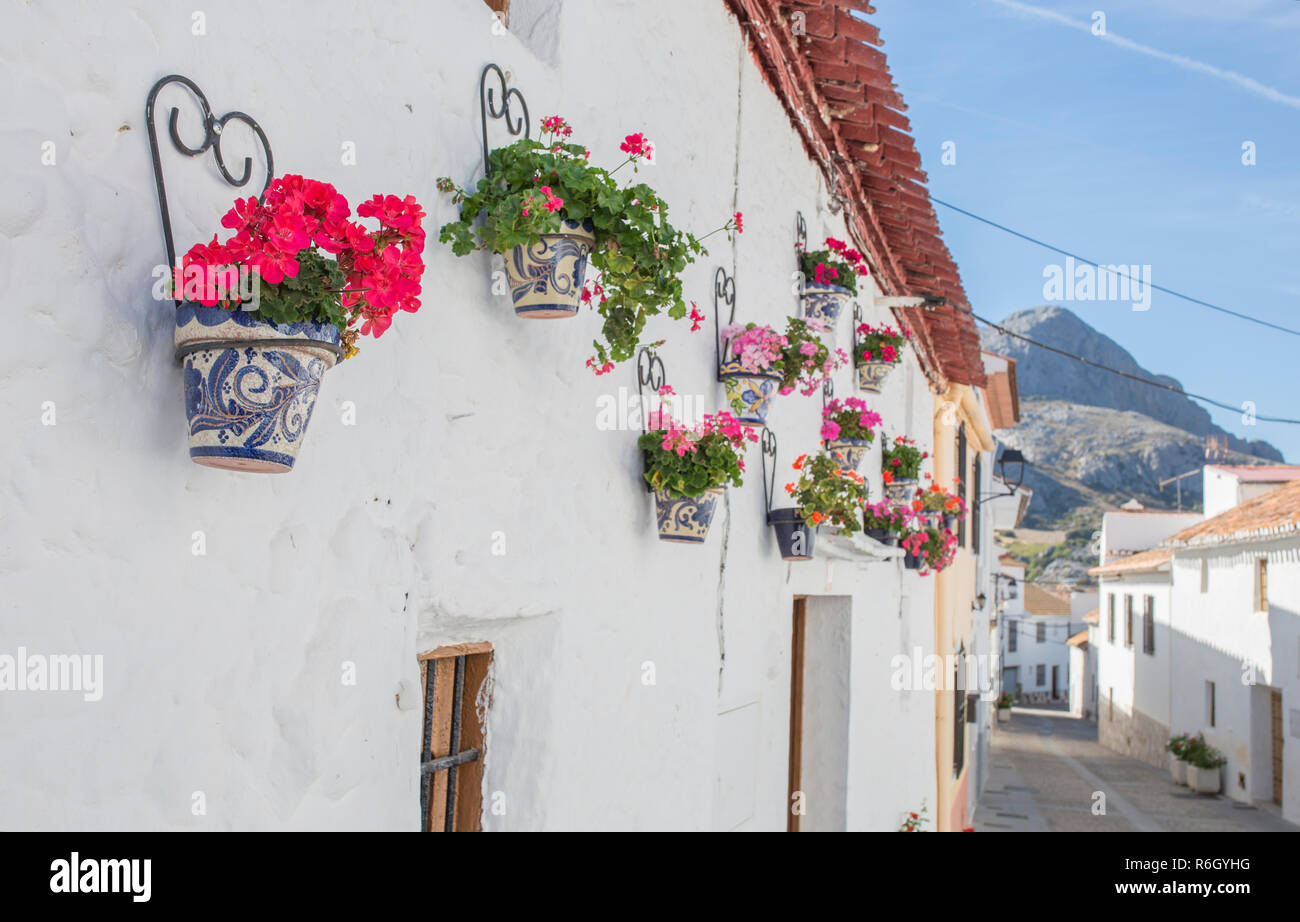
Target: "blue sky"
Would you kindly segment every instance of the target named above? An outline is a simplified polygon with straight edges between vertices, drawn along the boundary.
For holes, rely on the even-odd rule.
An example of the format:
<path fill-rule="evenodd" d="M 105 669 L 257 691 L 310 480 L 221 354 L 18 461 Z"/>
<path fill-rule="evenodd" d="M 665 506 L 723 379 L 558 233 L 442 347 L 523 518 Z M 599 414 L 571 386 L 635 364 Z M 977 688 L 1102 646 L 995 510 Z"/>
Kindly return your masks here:
<path fill-rule="evenodd" d="M 1102 263 L 1150 265 L 1154 283 L 1300 330 L 1300 3 L 1295 0 L 1085 0 L 875 0 L 877 24 L 935 197 Z M 1186 389 L 1237 406 L 1253 400 L 1257 414 L 1300 418 L 1300 338 L 1262 328 L 1155 291 L 1148 312 L 1135 312 L 1128 302 L 1069 302 L 1065 306 L 1128 349 L 1145 368 L 1177 378 Z M 993 320 L 1044 302 L 1044 268 L 1063 258 L 937 205 L 940 221 L 975 311 Z M 1269 423 L 1243 424 L 1242 414 L 1209 408 L 1217 424 L 1244 437 L 1270 440 L 1292 461 L 1300 461 L 1300 426 Z M 1091 33 L 1096 10 L 1104 11 L 1106 38 Z M 956 164 L 943 165 L 941 157 L 947 141 L 955 143 Z M 1246 140 L 1255 143 L 1255 166 L 1241 163 Z"/>

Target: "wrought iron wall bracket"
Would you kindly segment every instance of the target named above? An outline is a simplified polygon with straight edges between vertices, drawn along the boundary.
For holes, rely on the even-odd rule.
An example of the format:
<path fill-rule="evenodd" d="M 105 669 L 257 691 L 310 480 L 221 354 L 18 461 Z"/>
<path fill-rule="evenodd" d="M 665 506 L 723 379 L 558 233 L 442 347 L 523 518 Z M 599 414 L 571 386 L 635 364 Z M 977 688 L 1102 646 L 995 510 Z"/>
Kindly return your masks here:
<path fill-rule="evenodd" d="M 806 223 L 801 211 L 796 211 L 795 234 L 795 249 L 802 254 L 807 250 L 807 228 Z"/>
<path fill-rule="evenodd" d="M 646 388 L 658 400 L 662 388 L 666 385 L 666 371 L 662 359 L 648 347 L 644 347 L 639 351 L 637 361 L 638 383 L 638 403 L 637 410 L 642 433 L 649 434 L 649 414 L 647 409 Z M 647 482 L 647 491 L 653 492 L 653 487 Z M 644 460 L 648 463 L 648 451 Z M 660 403 L 660 414 L 662 414 L 662 403 Z"/>
<path fill-rule="evenodd" d="M 834 383 L 832 379 L 828 377 L 824 380 L 822 391 L 822 408 L 824 413 L 830 401 L 834 399 Z M 829 440 L 823 439 L 823 446 L 829 450 Z"/>
<path fill-rule="evenodd" d="M 722 374 L 723 361 L 722 356 L 724 351 L 719 322 L 721 311 L 724 305 L 729 308 L 728 326 L 734 323 L 736 294 L 734 277 L 727 274 L 725 268 L 720 267 L 716 270 L 713 305 L 713 315 L 715 327 L 716 377 L 719 382 L 723 381 Z"/>
<path fill-rule="evenodd" d="M 526 100 L 519 89 L 508 85 L 505 73 L 496 63 L 488 63 L 481 72 L 480 83 L 481 130 L 484 168 L 484 177 L 490 175 L 490 150 L 488 140 L 488 120 L 503 120 L 509 136 L 528 138 L 531 134 L 531 124 Z M 499 87 L 500 101 L 496 100 L 493 87 L 489 86 L 489 74 L 494 74 Z M 512 104 L 516 99 L 521 112 L 514 112 Z"/>
<path fill-rule="evenodd" d="M 252 177 L 252 157 L 245 157 L 242 174 L 237 178 L 228 170 L 221 147 L 224 128 L 232 121 L 240 121 L 248 125 L 261 143 L 266 161 L 266 177 L 258 195 L 265 193 L 274 175 L 273 157 L 266 134 L 254 119 L 241 111 L 231 111 L 219 117 L 215 116 L 206 96 L 192 80 L 181 75 L 171 74 L 160 79 L 152 86 L 147 98 L 145 115 L 168 262 L 169 266 L 176 266 L 176 253 L 155 121 L 155 104 L 160 91 L 169 84 L 180 84 L 191 92 L 201 107 L 204 130 L 204 135 L 197 147 L 192 147 L 180 139 L 178 128 L 179 109 L 173 105 L 168 116 L 168 132 L 174 147 L 186 156 L 196 157 L 211 149 L 220 175 L 225 182 L 236 188 L 246 186 Z"/>
<path fill-rule="evenodd" d="M 766 517 L 770 521 L 775 486 L 777 451 L 777 439 L 771 428 L 765 427 L 760 440 L 760 447 L 762 470 L 762 480 L 764 492 L 765 510 Z M 768 468 L 768 457 L 771 457 L 771 469 Z"/>
<path fill-rule="evenodd" d="M 859 335 L 858 331 L 859 327 L 863 322 L 861 308 L 858 302 L 855 301 L 853 306 L 852 325 L 852 340 L 851 367 L 856 368 L 859 352 Z"/>

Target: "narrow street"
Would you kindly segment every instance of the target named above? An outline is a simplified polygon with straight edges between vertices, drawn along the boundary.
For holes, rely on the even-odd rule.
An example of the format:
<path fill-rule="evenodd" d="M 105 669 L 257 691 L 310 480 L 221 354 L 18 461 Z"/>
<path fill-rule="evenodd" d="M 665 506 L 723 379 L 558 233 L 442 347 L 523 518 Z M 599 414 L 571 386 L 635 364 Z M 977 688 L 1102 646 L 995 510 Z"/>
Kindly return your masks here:
<path fill-rule="evenodd" d="M 974 818 L 976 831 L 1300 831 L 1265 806 L 1249 806 L 1222 796 L 1199 795 L 1173 783 L 1168 772 L 1108 750 L 1097 742 L 1096 725 L 1056 710 L 1017 707 L 1009 723 L 997 725 L 992 740 L 990 774 Z M 1104 793 L 1104 813 L 1094 814 L 1094 803 L 1102 803 L 1096 792 Z"/>

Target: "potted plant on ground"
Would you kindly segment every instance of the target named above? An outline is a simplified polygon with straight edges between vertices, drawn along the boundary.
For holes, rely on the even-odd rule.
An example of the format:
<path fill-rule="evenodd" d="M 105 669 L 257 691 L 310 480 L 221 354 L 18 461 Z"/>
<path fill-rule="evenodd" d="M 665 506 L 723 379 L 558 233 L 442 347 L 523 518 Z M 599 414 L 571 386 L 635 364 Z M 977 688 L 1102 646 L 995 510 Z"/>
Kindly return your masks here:
<path fill-rule="evenodd" d="M 1011 717 L 1011 710 L 1015 703 L 1015 696 L 1010 692 L 1003 692 L 997 701 L 997 719 L 999 723 L 1005 723 L 1010 721 Z"/>
<path fill-rule="evenodd" d="M 922 461 L 928 457 L 928 453 L 919 449 L 913 440 L 905 436 L 897 436 L 882 449 L 882 477 L 886 497 L 900 503 L 908 500 L 916 489 Z"/>
<path fill-rule="evenodd" d="M 924 826 L 929 820 L 924 799 L 923 798 L 920 810 L 908 812 L 898 830 L 900 832 L 910 832 L 925 831 Z"/>
<path fill-rule="evenodd" d="M 835 399 L 829 401 L 823 409 L 821 434 L 828 450 L 841 460 L 844 466 L 856 471 L 866 451 L 874 440 L 874 429 L 882 424 L 880 415 L 869 409 L 863 400 L 852 397 L 843 400 Z"/>
<path fill-rule="evenodd" d="M 787 394 L 798 388 L 806 397 L 820 389 L 833 370 L 843 365 L 848 359 L 842 350 L 831 351 L 817 336 L 826 328 L 821 321 L 787 318 L 785 333 L 778 333 L 771 326 L 755 324 L 730 324 L 722 329 L 722 366 L 719 370 L 731 407 L 743 423 L 764 426 L 773 393 Z"/>
<path fill-rule="evenodd" d="M 823 249 L 800 253 L 800 266 L 803 277 L 803 300 L 805 317 L 822 321 L 830 325 L 836 321 L 844 306 L 857 295 L 857 278 L 868 274 L 868 268 L 861 253 L 835 238 L 827 237 Z"/>
<path fill-rule="evenodd" d="M 640 133 L 628 135 L 620 147 L 626 158 L 611 171 L 591 165 L 587 148 L 569 141 L 573 129 L 557 115 L 542 122 L 542 141 L 524 138 L 489 153 L 489 171 L 472 192 L 443 176 L 437 186 L 461 206 L 461 216 L 440 229 L 440 239 L 461 257 L 479 248 L 502 254 L 517 315 L 532 318 L 561 318 L 575 315 L 581 303 L 590 303 L 603 318 L 602 338 L 592 342 L 596 353 L 586 364 L 601 375 L 635 354 L 647 318 L 665 312 L 675 320 L 688 316 L 680 277 L 687 265 L 706 252 L 702 240 L 669 224 L 667 203 L 645 183 L 622 185 L 613 176 L 621 169 L 653 158 L 653 145 Z M 739 212 L 716 232 L 742 231 Z M 586 280 L 587 261 L 599 271 L 599 279 Z"/>
<path fill-rule="evenodd" d="M 657 423 L 662 427 L 643 434 L 637 442 L 645 457 L 645 480 L 654 491 L 660 541 L 697 544 L 704 542 L 719 498 L 727 485 L 743 486 L 743 455 L 749 442 L 757 441 L 757 435 L 729 414 L 723 412 L 704 416 L 700 426 L 688 428 L 660 413 Z"/>
<path fill-rule="evenodd" d="M 860 389 L 865 392 L 880 393 L 883 380 L 894 366 L 901 362 L 903 348 L 910 334 L 905 329 L 901 332 L 887 326 L 874 327 L 867 323 L 861 323 L 856 330 L 857 336 L 854 359 Z"/>
<path fill-rule="evenodd" d="M 940 572 L 950 564 L 955 554 L 957 539 L 953 533 L 946 530 L 929 526 L 924 526 L 905 533 L 900 543 L 907 553 L 904 559 L 906 569 L 919 570 L 922 577 L 932 572 Z"/>
<path fill-rule="evenodd" d="M 398 311 L 418 311 L 425 236 L 421 223 L 425 213 L 413 197 L 377 196 L 357 207 L 358 217 L 378 219 L 377 230 L 353 221 L 347 200 L 331 185 L 293 174 L 273 179 L 262 198 L 239 199 L 220 223 L 235 233 L 226 241 L 195 245 L 184 256 L 172 279 L 172 295 L 181 301 L 176 311 L 174 343 L 183 365 L 190 456 L 197 464 L 240 471 L 285 472 L 293 467 L 315 403 L 322 374 L 339 360 L 355 355 L 360 335 L 382 336 Z"/>
<path fill-rule="evenodd" d="M 811 559 L 816 530 L 823 523 L 835 526 L 842 532 L 852 534 L 862 527 L 861 517 L 867 494 L 865 479 L 854 471 L 844 469 L 839 459 L 825 453 L 812 456 L 802 455 L 791 466 L 802 473 L 797 482 L 786 483 L 785 490 L 795 502 L 795 507 L 772 509 L 767 519 L 775 528 L 783 559 L 790 560 Z"/>
<path fill-rule="evenodd" d="M 887 546 L 898 546 L 903 534 L 910 530 L 915 515 L 908 506 L 895 504 L 886 499 L 874 504 L 867 504 L 864 508 L 864 530 L 867 537 Z"/>
<path fill-rule="evenodd" d="M 1186 751 L 1188 766 L 1187 784 L 1195 793 L 1216 794 L 1221 791 L 1221 767 L 1228 762 L 1219 750 L 1205 742 L 1203 735 L 1199 734 L 1188 741 Z"/>
<path fill-rule="evenodd" d="M 1185 786 L 1188 782 L 1188 763 L 1186 759 L 1189 737 L 1186 733 L 1169 738 L 1165 748 L 1169 755 L 1170 773 L 1174 782 Z"/>

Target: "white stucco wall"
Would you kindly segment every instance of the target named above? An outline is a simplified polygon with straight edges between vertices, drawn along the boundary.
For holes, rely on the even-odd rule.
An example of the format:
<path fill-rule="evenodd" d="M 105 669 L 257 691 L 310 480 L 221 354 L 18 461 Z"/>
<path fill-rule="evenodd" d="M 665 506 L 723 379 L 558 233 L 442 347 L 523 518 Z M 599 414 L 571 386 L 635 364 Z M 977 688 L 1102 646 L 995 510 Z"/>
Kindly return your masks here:
<path fill-rule="evenodd" d="M 316 3 L 311 14 L 240 0 L 207 11 L 205 36 L 192 35 L 191 11 L 153 0 L 111 10 L 92 3 L 10 5 L 0 35 L 0 75 L 24 92 L 7 117 L 0 205 L 0 274 L 24 323 L 0 348 L 6 447 L 0 649 L 104 655 L 103 700 L 62 693 L 0 693 L 0 718 L 13 745 L 0 747 L 0 812 L 8 828 L 275 829 L 416 829 L 421 718 L 417 655 L 447 642 L 490 640 L 495 650 L 484 787 L 506 810 L 484 815 L 485 829 L 785 828 L 792 597 L 797 593 L 850 599 L 852 662 L 846 817 L 849 829 L 891 829 L 924 798 L 935 804 L 933 693 L 890 690 L 890 656 L 933 645 L 933 583 L 890 562 L 782 564 L 764 518 L 756 450 L 745 488 L 731 491 L 703 548 L 659 543 L 632 432 L 597 428 L 599 401 L 636 388 L 632 366 L 596 379 L 583 367 L 598 318 L 526 323 L 490 292 L 488 257 L 455 258 L 432 240 L 454 211 L 433 185 L 439 174 L 469 180 L 481 162 L 477 85 L 483 64 L 498 61 L 526 95 L 534 120 L 562 113 L 601 162 L 612 162 L 623 134 L 642 130 L 657 143 L 659 164 L 642 174 L 672 203 L 674 223 L 703 232 L 742 209 L 747 230 L 734 247 L 721 238 L 685 276 L 687 291 L 708 312 L 715 267 L 737 274 L 737 319 L 774 323 L 798 308 L 790 287 L 794 212 L 804 211 L 811 240 L 846 235 L 841 219 L 825 211 L 825 186 L 720 3 L 570 0 L 526 18 L 528 43 L 493 30 L 488 10 L 475 3 Z M 333 181 L 354 205 L 376 192 L 416 195 L 429 212 L 423 309 L 327 375 L 298 467 L 288 476 L 237 475 L 191 464 L 168 308 L 150 299 L 151 269 L 164 258 L 142 112 L 148 87 L 171 71 L 194 78 L 218 113 L 240 108 L 268 132 L 278 169 Z M 218 182 L 210 156 L 189 161 L 171 151 L 161 128 L 178 250 L 211 235 L 236 192 Z M 645 338 L 668 338 L 662 354 L 673 387 L 722 408 L 711 332 L 656 319 Z M 910 433 L 927 449 L 933 400 L 910 354 L 872 402 L 891 433 Z M 819 400 L 791 394 L 772 408 L 784 475 L 795 454 L 816 447 Z M 879 497 L 879 446 L 863 464 Z M 182 135 L 193 137 L 194 107 L 182 100 Z M 627 35 L 659 54 L 629 58 Z M 357 164 L 341 166 L 340 149 L 354 141 Z M 57 425 L 40 423 L 46 401 L 57 406 Z M 41 164 L 44 142 L 55 143 L 56 165 Z M 891 319 L 865 297 L 868 321 Z M 837 342 L 848 348 L 849 319 L 841 318 Z M 169 89 L 162 109 L 185 97 Z"/>
<path fill-rule="evenodd" d="M 1200 513 L 1175 513 L 1156 511 L 1133 512 L 1111 511 L 1103 514 L 1100 560 L 1102 564 L 1108 563 L 1117 557 L 1138 551 L 1152 548 L 1171 535 L 1202 520 Z"/>
<path fill-rule="evenodd" d="M 1272 799 L 1271 736 L 1266 716 L 1270 703 L 1267 689 L 1279 689 L 1282 694 L 1285 774 L 1282 812 L 1293 821 L 1300 821 L 1300 715 L 1293 715 L 1300 705 L 1300 545 L 1293 539 L 1178 551 L 1175 560 L 1173 602 L 1177 668 L 1174 673 L 1174 724 L 1182 730 L 1204 730 L 1207 740 L 1223 751 L 1229 761 L 1224 770 L 1224 793 L 1241 800 L 1268 800 Z M 1268 560 L 1268 611 L 1255 611 L 1255 564 L 1262 557 Z M 1215 726 L 1210 727 L 1205 706 L 1205 682 L 1215 682 Z M 1201 559 L 1209 563 L 1208 590 L 1201 593 Z"/>
<path fill-rule="evenodd" d="M 1170 724 L 1170 699 L 1173 691 L 1171 661 L 1175 639 L 1170 632 L 1170 581 L 1168 573 L 1142 573 L 1116 577 L 1106 577 L 1101 580 L 1095 654 L 1098 688 L 1098 706 L 1104 708 L 1110 704 L 1112 689 L 1114 707 L 1130 713 L 1135 709 L 1166 726 Z M 1149 595 L 1153 600 L 1155 653 L 1145 653 L 1143 647 L 1143 622 L 1144 600 Z M 1131 646 L 1125 644 L 1125 597 L 1131 597 L 1133 606 L 1133 633 Z M 1114 597 L 1115 634 L 1113 642 L 1108 638 L 1109 600 Z"/>

